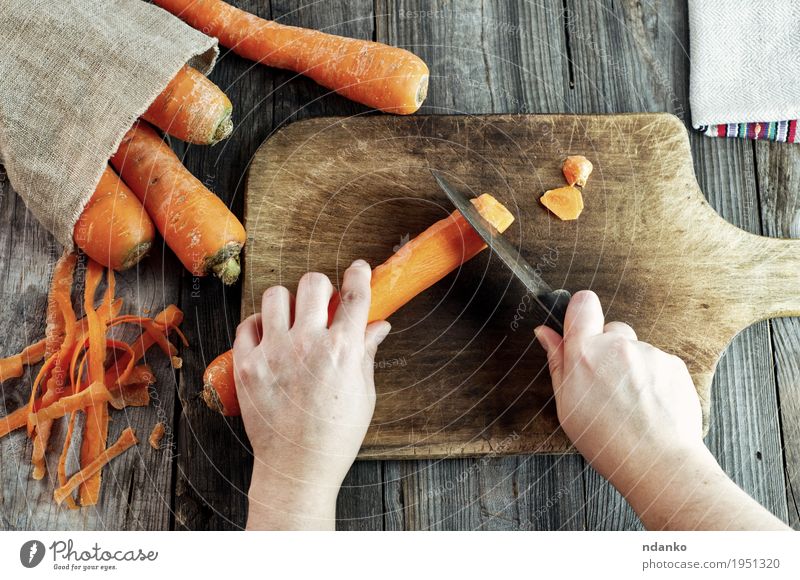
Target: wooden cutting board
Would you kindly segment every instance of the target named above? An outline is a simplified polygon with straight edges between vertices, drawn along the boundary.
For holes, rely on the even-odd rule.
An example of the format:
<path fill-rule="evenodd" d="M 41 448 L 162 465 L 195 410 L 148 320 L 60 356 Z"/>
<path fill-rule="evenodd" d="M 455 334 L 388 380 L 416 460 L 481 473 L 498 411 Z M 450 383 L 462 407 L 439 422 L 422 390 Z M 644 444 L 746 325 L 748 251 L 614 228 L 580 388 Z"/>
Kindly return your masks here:
<path fill-rule="evenodd" d="M 707 203 L 696 182 L 686 130 L 678 119 L 665 113 L 598 116 L 529 115 L 321 118 L 295 123 L 279 131 L 260 148 L 252 162 L 246 187 L 245 224 L 248 232 L 242 310 L 243 317 L 258 309 L 264 288 L 281 283 L 294 291 L 301 274 L 310 270 L 325 272 L 338 286 L 344 269 L 358 256 L 376 266 L 406 241 L 454 210 L 429 173 L 429 167 L 443 171 L 454 185 L 474 194 L 490 191 L 518 217 L 506 234 L 551 285 L 575 291 L 589 287 L 600 296 L 609 318 L 630 323 L 641 339 L 683 358 L 691 371 L 708 420 L 709 392 L 716 363 L 730 340 L 748 325 L 769 317 L 800 315 L 800 241 L 770 239 L 749 234 L 724 221 Z M 359 457 L 368 458 L 417 458 L 461 455 L 566 452 L 571 446 L 558 425 L 545 356 L 532 335 L 538 319 L 523 288 L 488 250 L 408 304 L 390 319 L 394 329 L 377 354 L 375 378 L 378 395 L 375 416 Z M 585 154 L 596 167 L 584 191 L 585 211 L 577 222 L 560 222 L 537 202 L 543 191 L 564 185 L 560 162 L 569 154 Z"/>

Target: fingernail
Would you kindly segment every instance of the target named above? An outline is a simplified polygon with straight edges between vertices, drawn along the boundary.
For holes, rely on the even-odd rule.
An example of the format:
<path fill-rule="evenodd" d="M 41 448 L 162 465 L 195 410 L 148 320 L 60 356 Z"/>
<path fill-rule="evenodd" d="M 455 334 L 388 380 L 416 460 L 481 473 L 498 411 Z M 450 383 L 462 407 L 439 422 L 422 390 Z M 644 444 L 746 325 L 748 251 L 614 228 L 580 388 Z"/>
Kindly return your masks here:
<path fill-rule="evenodd" d="M 361 259 L 356 259 L 351 265 L 351 267 L 369 267 L 368 263 L 365 260 Z"/>
<path fill-rule="evenodd" d="M 379 334 L 378 341 L 379 344 L 383 342 L 383 340 L 387 337 L 391 330 L 391 325 L 387 321 L 383 328 L 383 331 Z"/>

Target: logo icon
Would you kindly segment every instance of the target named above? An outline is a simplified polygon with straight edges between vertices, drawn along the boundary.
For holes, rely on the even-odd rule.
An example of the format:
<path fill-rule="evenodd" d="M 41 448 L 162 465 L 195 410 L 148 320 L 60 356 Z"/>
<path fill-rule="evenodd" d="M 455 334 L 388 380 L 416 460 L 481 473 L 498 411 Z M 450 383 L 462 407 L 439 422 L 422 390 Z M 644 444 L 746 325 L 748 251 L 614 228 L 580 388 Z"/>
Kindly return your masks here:
<path fill-rule="evenodd" d="M 45 555 L 45 546 L 41 541 L 35 540 L 30 540 L 23 544 L 20 550 L 20 560 L 23 566 L 27 568 L 33 568 L 40 564 Z"/>

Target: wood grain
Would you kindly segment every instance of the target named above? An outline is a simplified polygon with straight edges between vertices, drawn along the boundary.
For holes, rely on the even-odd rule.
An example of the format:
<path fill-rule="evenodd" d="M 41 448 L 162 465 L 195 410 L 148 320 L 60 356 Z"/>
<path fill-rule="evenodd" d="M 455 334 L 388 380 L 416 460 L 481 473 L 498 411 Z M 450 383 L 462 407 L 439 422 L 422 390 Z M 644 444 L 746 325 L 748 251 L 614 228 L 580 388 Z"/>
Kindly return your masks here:
<path fill-rule="evenodd" d="M 248 178 L 245 213 L 248 236 L 245 295 L 260 295 L 270 284 L 292 285 L 306 270 L 322 271 L 337 278 L 357 255 L 379 264 L 398 243 L 451 212 L 427 173 L 430 166 L 445 171 L 468 192 L 491 191 L 519 217 L 507 235 L 555 287 L 595 289 L 606 306 L 608 318 L 629 322 L 643 339 L 686 360 L 707 415 L 711 382 L 717 359 L 734 336 L 757 320 L 800 313 L 800 242 L 753 236 L 725 222 L 706 202 L 694 179 L 688 139 L 683 124 L 671 115 L 573 116 L 520 116 L 312 119 L 281 130 L 254 156 Z M 362 448 L 362 457 L 432 457 L 491 453 L 558 452 L 570 449 L 555 416 L 543 352 L 533 344 L 532 329 L 541 319 L 525 309 L 524 295 L 509 273 L 485 254 L 425 293 L 394 315 L 394 331 L 385 344 L 375 372 L 379 395 L 373 425 Z M 578 222 L 555 222 L 536 201 L 537 194 L 561 183 L 560 160 L 574 151 L 587 153 L 596 165 L 593 180 L 584 191 L 588 209 Z M 245 304 L 242 315 L 253 313 Z"/>
<path fill-rule="evenodd" d="M 780 319 L 771 322 L 775 378 L 777 382 L 782 436 L 781 443 L 783 455 L 777 454 L 778 459 L 782 459 L 785 471 L 785 491 L 788 510 L 788 522 L 796 529 L 800 529 L 800 319 Z M 800 238 L 800 151 L 791 145 L 768 143 L 757 143 L 755 149 L 757 174 L 760 196 L 760 214 L 766 235 Z M 772 469 L 776 474 L 780 470 Z"/>

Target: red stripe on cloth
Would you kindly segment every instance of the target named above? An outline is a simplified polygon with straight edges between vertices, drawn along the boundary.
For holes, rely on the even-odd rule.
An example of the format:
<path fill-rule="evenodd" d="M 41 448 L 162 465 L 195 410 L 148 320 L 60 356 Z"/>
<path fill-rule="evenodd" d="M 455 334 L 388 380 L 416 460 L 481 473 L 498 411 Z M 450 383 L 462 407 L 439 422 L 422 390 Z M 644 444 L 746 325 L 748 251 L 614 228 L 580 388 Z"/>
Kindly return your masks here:
<path fill-rule="evenodd" d="M 797 120 L 793 120 L 789 122 L 788 134 L 787 137 L 787 142 L 794 143 L 796 139 Z"/>
<path fill-rule="evenodd" d="M 719 137 L 727 137 L 727 125 L 725 124 L 719 124 L 717 127 Z"/>

